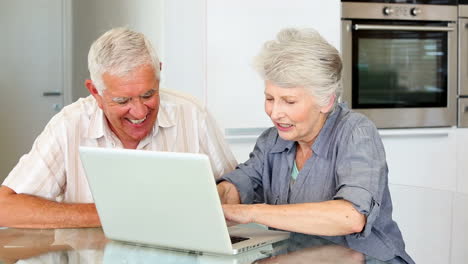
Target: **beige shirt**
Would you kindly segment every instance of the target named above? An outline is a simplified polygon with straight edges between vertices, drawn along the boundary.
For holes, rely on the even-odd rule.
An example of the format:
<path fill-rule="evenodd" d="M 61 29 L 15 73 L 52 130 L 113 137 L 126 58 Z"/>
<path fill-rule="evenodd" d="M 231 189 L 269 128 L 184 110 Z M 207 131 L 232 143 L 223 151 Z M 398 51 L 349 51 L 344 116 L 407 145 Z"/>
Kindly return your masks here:
<path fill-rule="evenodd" d="M 86 146 L 112 148 L 123 148 L 121 142 L 109 128 L 105 116 L 91 95 L 66 107 L 51 119 L 43 131 L 36 139 L 30 152 L 22 157 L 19 162 L 2 184 L 18 193 L 29 194 L 56 201 L 80 203 L 92 203 L 93 199 L 81 163 L 78 150 L 79 146 Z M 194 98 L 178 92 L 160 89 L 160 96 L 161 101 L 158 116 L 153 129 L 151 133 L 139 143 L 137 149 L 177 152 L 203 153 L 209 156 L 213 172 L 216 178 L 234 169 L 237 163 L 214 120 L 204 107 L 197 102 Z M 113 179 L 109 178 L 109 187 Z"/>

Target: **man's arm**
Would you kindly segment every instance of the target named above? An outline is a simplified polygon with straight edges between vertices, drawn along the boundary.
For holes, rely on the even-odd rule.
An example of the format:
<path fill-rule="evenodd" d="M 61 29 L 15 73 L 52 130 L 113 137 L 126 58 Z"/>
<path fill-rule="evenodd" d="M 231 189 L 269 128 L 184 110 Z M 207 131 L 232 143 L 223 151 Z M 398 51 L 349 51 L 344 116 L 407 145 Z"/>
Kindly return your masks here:
<path fill-rule="evenodd" d="M 86 227 L 97 227 L 101 225 L 96 209 L 94 204 L 82 204 L 60 203 L 30 195 L 20 194 L 5 186 L 0 186 L 0 226 L 14 227 L 19 228 L 63 228 Z"/>
<path fill-rule="evenodd" d="M 199 141 L 201 146 L 202 152 L 209 156 L 210 162 L 215 179 L 219 178 L 225 174 L 230 172 L 234 170 L 237 164 L 238 164 L 233 154 L 225 140 L 224 136 L 216 122 L 209 112 L 206 111 L 199 115 L 198 128 Z"/>

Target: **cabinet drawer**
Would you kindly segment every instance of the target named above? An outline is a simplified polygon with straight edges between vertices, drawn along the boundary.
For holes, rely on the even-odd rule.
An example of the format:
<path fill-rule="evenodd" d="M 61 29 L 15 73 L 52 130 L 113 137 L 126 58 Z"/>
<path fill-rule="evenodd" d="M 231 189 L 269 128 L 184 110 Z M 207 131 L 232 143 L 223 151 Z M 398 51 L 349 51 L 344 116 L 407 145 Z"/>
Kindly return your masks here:
<path fill-rule="evenodd" d="M 456 191 L 456 129 L 452 128 L 426 128 L 424 129 L 408 129 L 386 130 L 379 130 L 385 147 L 389 171 L 389 183 L 431 188 L 450 191 Z"/>

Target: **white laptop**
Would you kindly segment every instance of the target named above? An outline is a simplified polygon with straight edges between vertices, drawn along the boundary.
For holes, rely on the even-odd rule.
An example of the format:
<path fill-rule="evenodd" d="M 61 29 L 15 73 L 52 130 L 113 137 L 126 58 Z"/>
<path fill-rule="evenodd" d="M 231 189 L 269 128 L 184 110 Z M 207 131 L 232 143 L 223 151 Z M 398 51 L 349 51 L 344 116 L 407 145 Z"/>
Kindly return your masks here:
<path fill-rule="evenodd" d="M 80 147 L 80 154 L 105 235 L 111 239 L 187 251 L 204 252 L 220 254 L 235 254 L 289 238 L 289 232 L 253 229 L 236 226 L 227 228 L 208 157 L 202 154 L 162 152 L 135 150 Z M 231 243 L 230 236 L 241 237 L 243 241 Z"/>
<path fill-rule="evenodd" d="M 261 259 L 270 257 L 276 252 L 271 245 L 258 248 L 236 255 L 202 254 L 181 251 L 167 250 L 144 246 L 133 245 L 116 241 L 111 241 L 106 244 L 102 264 L 127 263 L 186 263 L 209 264 L 250 264 Z"/>

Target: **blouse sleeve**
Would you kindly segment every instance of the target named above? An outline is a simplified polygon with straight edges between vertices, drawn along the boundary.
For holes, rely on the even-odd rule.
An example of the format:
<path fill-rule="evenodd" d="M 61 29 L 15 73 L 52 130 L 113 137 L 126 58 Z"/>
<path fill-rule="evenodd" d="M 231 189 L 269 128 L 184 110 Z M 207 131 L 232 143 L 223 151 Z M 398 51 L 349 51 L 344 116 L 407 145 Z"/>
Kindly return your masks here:
<path fill-rule="evenodd" d="M 369 120 L 362 120 L 350 130 L 348 139 L 343 141 L 338 152 L 336 182 L 337 180 L 335 199 L 343 199 L 352 203 L 356 210 L 365 215 L 367 219 L 364 229 L 360 233 L 352 234 L 357 238 L 365 238 L 370 234 L 374 222 L 379 214 L 381 202 L 384 190 L 387 184 L 387 177 L 388 171 L 383 144 L 376 128 Z"/>
<path fill-rule="evenodd" d="M 266 160 L 267 150 L 271 144 L 272 138 L 272 129 L 265 130 L 258 139 L 252 152 L 251 152 L 247 161 L 238 165 L 235 170 L 225 175 L 217 181 L 219 182 L 224 181 L 228 181 L 235 185 L 240 194 L 241 203 L 246 204 L 261 202 L 263 202 L 263 189 L 262 180 L 263 170 Z"/>

